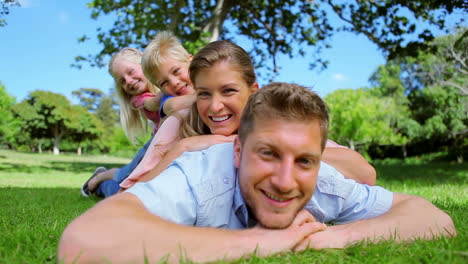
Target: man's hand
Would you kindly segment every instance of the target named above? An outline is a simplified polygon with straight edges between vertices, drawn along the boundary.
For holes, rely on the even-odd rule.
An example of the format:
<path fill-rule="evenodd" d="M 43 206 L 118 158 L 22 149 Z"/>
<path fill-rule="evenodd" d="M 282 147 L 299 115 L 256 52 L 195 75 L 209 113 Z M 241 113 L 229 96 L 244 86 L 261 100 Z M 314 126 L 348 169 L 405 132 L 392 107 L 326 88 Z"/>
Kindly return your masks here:
<path fill-rule="evenodd" d="M 284 229 L 267 229 L 258 225 L 251 231 L 255 231 L 261 238 L 256 251 L 257 256 L 269 256 L 276 253 L 292 251 L 294 249 L 311 235 L 314 234 L 323 233 L 320 231 L 326 230 L 327 226 L 325 224 L 315 221 L 314 217 L 308 212 L 305 210 L 301 210 L 298 214 L 291 225 Z"/>
<path fill-rule="evenodd" d="M 343 248 L 352 244 L 354 242 L 359 240 L 355 237 L 358 235 L 348 230 L 347 226 L 341 225 L 337 225 L 335 226 L 330 226 L 325 230 L 321 232 L 317 232 L 310 235 L 295 247 L 293 251 L 302 251 L 309 248 L 317 249 L 330 248 Z"/>

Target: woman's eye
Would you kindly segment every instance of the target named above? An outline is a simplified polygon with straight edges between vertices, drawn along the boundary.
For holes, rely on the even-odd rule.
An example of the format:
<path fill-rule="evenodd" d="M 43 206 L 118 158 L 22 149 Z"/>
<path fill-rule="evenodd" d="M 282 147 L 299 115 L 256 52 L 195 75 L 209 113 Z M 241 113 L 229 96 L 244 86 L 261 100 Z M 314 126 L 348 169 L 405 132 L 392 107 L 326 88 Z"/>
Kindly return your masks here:
<path fill-rule="evenodd" d="M 232 88 L 228 88 L 224 90 L 224 94 L 225 92 L 227 94 L 236 92 L 237 90 Z"/>
<path fill-rule="evenodd" d="M 197 95 L 197 97 L 206 97 L 210 95 L 208 92 L 198 92 Z"/>

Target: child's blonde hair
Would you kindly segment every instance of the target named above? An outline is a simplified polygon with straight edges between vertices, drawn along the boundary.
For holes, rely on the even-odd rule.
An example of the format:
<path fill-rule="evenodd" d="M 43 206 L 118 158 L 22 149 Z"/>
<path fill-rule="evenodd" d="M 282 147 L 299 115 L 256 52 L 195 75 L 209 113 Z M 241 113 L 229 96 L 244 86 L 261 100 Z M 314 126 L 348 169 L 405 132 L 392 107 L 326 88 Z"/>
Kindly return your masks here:
<path fill-rule="evenodd" d="M 144 74 L 146 77 L 152 84 L 157 85 L 157 81 L 153 75 L 154 72 L 159 70 L 160 66 L 163 64 L 165 59 L 170 58 L 179 61 L 183 62 L 190 63 L 190 55 L 187 51 L 181 44 L 177 37 L 176 37 L 169 31 L 162 31 L 157 33 L 153 39 L 144 50 L 141 61 Z"/>
<path fill-rule="evenodd" d="M 146 118 L 142 112 L 131 107 L 131 100 L 132 96 L 125 92 L 120 82 L 120 76 L 116 76 L 113 70 L 113 66 L 117 58 L 136 64 L 141 65 L 142 52 L 137 49 L 127 47 L 114 54 L 111 59 L 109 65 L 109 72 L 115 80 L 115 87 L 119 98 L 120 114 L 120 121 L 125 133 L 130 140 L 134 143 L 137 136 L 142 135 L 148 131 L 148 123 Z M 158 88 L 149 82 L 147 82 L 148 90 L 152 93 L 156 94 L 159 90 Z"/>

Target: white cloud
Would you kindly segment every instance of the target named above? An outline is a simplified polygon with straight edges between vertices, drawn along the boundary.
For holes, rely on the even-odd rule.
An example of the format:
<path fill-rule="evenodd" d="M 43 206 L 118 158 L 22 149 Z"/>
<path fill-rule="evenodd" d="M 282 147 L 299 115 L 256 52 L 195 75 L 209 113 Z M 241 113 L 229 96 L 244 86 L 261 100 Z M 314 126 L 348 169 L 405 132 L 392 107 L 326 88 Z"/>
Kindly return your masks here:
<path fill-rule="evenodd" d="M 22 8 L 29 8 L 36 7 L 40 6 L 40 0 L 18 0 L 19 3 Z"/>
<path fill-rule="evenodd" d="M 340 73 L 336 73 L 332 75 L 332 79 L 335 81 L 338 81 L 339 82 L 347 80 L 347 77 L 344 75 Z"/>

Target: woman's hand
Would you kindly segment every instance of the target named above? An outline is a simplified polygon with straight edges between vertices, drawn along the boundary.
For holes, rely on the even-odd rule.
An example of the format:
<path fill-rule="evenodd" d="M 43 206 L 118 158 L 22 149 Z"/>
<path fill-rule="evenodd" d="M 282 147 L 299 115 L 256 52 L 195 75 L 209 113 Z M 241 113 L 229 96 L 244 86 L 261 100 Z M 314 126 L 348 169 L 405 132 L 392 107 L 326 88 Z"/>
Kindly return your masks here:
<path fill-rule="evenodd" d="M 211 145 L 224 143 L 233 142 L 237 135 L 226 136 L 220 135 L 199 135 L 201 136 L 196 136 L 185 138 L 176 143 L 176 144 L 184 150 L 184 152 L 188 152 L 202 150 L 207 148 L 211 146 Z"/>

